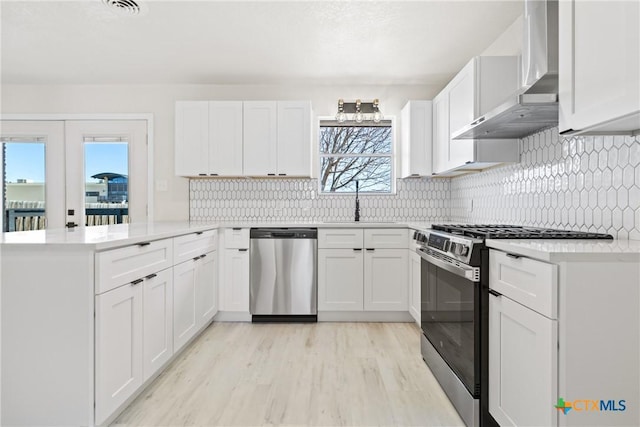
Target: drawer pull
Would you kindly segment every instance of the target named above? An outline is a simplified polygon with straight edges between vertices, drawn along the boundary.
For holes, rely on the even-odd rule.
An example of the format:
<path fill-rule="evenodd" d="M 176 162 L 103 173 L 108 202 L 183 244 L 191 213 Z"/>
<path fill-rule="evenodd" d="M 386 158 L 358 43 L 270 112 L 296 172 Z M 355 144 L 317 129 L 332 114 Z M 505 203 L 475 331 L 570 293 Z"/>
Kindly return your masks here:
<path fill-rule="evenodd" d="M 489 293 L 494 296 L 498 297 L 502 296 L 502 294 L 492 289 L 489 289 Z"/>
<path fill-rule="evenodd" d="M 238 251 L 243 252 L 245 252 L 249 249 L 244 248 L 246 249 L 238 249 Z"/>
<path fill-rule="evenodd" d="M 206 257 L 208 255 L 204 254 L 202 255 L 198 258 L 202 259 Z"/>
<path fill-rule="evenodd" d="M 145 278 L 146 279 L 151 279 L 157 277 L 157 274 L 154 273 L 154 274 L 147 275 Z"/>
<path fill-rule="evenodd" d="M 199 232 L 194 233 L 197 235 L 200 235 L 204 233 L 201 231 Z"/>
<path fill-rule="evenodd" d="M 359 252 L 363 250 L 360 248 L 353 248 L 353 251 L 358 251 Z"/>
<path fill-rule="evenodd" d="M 143 279 L 138 279 L 133 281 L 132 280 L 131 285 L 137 285 L 143 282 Z"/>
<path fill-rule="evenodd" d="M 506 253 L 506 256 L 510 258 L 517 259 L 521 258 L 521 256 L 519 255 L 508 253 Z"/>
<path fill-rule="evenodd" d="M 267 176 L 274 176 L 277 174 L 273 173 L 268 173 Z"/>
<path fill-rule="evenodd" d="M 366 248 L 366 251 L 375 251 L 375 248 Z"/>
<path fill-rule="evenodd" d="M 205 173 L 200 173 L 197 175 L 202 176 L 207 176 L 207 174 Z"/>
<path fill-rule="evenodd" d="M 194 257 L 193 260 L 194 261 L 196 261 L 200 259 L 201 258 L 199 255 L 198 257 Z"/>
<path fill-rule="evenodd" d="M 141 242 L 143 243 L 138 243 L 138 246 L 142 247 L 147 246 L 151 244 L 150 242 Z"/>
<path fill-rule="evenodd" d="M 231 229 L 234 231 L 239 231 L 243 229 L 239 227 L 235 228 L 237 227 L 235 227 Z"/>

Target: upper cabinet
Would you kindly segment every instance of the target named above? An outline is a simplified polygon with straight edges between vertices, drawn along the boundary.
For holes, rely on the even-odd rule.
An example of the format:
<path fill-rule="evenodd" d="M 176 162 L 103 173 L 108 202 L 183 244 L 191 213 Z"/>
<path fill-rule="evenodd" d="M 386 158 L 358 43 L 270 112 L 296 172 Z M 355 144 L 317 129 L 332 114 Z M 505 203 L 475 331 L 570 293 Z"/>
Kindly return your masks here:
<path fill-rule="evenodd" d="M 425 176 L 431 175 L 432 169 L 432 101 L 409 101 L 402 110 L 401 115 L 401 178 Z"/>
<path fill-rule="evenodd" d="M 518 90 L 518 72 L 517 57 L 509 56 L 500 57 L 474 57 L 433 100 L 433 171 L 435 175 L 450 176 L 486 168 L 501 163 L 519 161 L 519 145 L 516 139 L 453 140 L 452 135 L 479 117 L 498 105 L 509 95 Z"/>
<path fill-rule="evenodd" d="M 311 101 L 177 101 L 176 107 L 175 174 L 181 176 L 311 176 Z"/>
<path fill-rule="evenodd" d="M 606 2 L 565 0 L 559 3 L 559 99 L 560 106 L 559 133 L 630 133 L 640 130 L 640 27 L 637 20 L 640 15 L 640 3 L 636 1 L 610 1 Z"/>

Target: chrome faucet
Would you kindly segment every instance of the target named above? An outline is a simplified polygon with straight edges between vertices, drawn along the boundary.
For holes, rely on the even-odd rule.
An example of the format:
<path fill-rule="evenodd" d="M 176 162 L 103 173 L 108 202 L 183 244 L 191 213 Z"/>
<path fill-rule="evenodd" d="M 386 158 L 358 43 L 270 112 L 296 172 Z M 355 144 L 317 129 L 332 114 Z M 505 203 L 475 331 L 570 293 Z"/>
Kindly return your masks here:
<path fill-rule="evenodd" d="M 359 182 L 360 181 L 356 180 L 356 190 L 355 209 L 355 221 L 358 222 L 360 221 L 360 209 L 358 193 L 359 193 Z"/>

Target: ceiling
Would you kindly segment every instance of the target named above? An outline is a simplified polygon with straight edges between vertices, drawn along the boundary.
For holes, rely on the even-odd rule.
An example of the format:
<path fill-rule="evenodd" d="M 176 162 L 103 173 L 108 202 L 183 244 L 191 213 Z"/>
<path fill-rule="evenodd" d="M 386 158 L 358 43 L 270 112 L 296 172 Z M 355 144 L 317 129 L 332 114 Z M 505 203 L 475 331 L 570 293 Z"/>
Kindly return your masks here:
<path fill-rule="evenodd" d="M 400 1 L 162 1 L 136 0 L 144 7 L 141 15 L 129 16 L 112 11 L 99 0 L 69 1 L 4 1 L 0 2 L 2 46 L 1 59 L 2 84 L 49 84 L 277 84 L 352 85 L 444 85 L 472 56 L 480 54 L 522 13 L 522 1 Z"/>

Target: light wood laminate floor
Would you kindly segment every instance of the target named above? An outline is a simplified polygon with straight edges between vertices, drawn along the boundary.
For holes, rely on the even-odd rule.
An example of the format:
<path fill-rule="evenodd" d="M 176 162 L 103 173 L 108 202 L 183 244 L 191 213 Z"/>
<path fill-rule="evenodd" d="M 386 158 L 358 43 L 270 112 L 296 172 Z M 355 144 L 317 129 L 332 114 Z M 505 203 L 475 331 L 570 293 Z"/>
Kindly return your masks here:
<path fill-rule="evenodd" d="M 409 323 L 337 323 L 291 324 L 213 323 L 180 357 L 123 412 L 113 425 L 130 426 L 258 426 L 266 425 L 311 426 L 464 426 L 462 421 L 420 356 L 419 327 Z"/>

